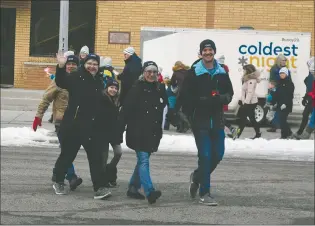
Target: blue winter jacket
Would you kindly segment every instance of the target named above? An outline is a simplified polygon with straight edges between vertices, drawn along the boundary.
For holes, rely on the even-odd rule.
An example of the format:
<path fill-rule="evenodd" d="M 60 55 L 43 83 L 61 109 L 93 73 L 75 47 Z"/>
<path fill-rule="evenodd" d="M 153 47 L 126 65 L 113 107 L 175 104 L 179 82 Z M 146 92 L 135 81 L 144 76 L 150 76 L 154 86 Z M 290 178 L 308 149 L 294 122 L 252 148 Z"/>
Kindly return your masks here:
<path fill-rule="evenodd" d="M 174 109 L 176 104 L 176 96 L 174 92 L 172 91 L 171 86 L 168 86 L 167 90 L 166 91 L 168 99 L 169 104 L 168 108 L 170 109 Z"/>

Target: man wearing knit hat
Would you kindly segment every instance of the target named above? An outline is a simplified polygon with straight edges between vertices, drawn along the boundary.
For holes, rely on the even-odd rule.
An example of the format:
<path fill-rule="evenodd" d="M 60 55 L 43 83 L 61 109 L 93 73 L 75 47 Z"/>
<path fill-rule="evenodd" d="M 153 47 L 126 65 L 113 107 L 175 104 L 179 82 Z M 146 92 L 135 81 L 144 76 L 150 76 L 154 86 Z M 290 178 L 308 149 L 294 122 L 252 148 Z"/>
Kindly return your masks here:
<path fill-rule="evenodd" d="M 124 55 L 125 66 L 122 73 L 116 77 L 121 81 L 121 83 L 120 104 L 124 104 L 123 103 L 128 93 L 133 84 L 139 77 L 141 75 L 142 65 L 141 59 L 137 56 L 133 47 L 128 47 L 123 51 Z"/>
<path fill-rule="evenodd" d="M 227 74 L 214 57 L 216 53 L 216 44 L 211 40 L 207 39 L 200 43 L 200 52 L 202 59 L 194 64 L 190 72 L 185 79 L 180 93 L 178 97 L 183 107 L 184 113 L 190 118 L 193 133 L 198 151 L 198 168 L 190 175 L 190 195 L 193 199 L 195 197 L 199 188 L 200 203 L 205 205 L 212 206 L 218 205 L 210 193 L 210 175 L 222 159 L 224 154 L 225 145 L 224 120 L 223 105 L 228 105 L 231 101 L 234 94 L 231 82 Z"/>
<path fill-rule="evenodd" d="M 56 84 L 55 80 L 53 80 L 46 90 L 38 107 L 38 108 L 33 124 L 33 130 L 36 131 L 38 126 L 41 126 L 43 116 L 51 103 L 53 102 L 53 121 L 54 121 L 57 134 L 60 143 L 59 134 L 59 130 L 61 122 L 68 104 L 69 95 L 66 89 L 59 88 Z M 73 164 L 67 171 L 66 179 L 69 181 L 70 189 L 74 190 L 82 183 L 82 179 L 75 174 L 75 170 Z M 79 63 L 79 59 L 74 55 L 65 55 L 63 56 L 67 57 L 66 66 L 66 73 L 69 74 L 77 69 Z M 52 180 L 55 181 L 54 169 L 53 172 L 53 176 Z"/>

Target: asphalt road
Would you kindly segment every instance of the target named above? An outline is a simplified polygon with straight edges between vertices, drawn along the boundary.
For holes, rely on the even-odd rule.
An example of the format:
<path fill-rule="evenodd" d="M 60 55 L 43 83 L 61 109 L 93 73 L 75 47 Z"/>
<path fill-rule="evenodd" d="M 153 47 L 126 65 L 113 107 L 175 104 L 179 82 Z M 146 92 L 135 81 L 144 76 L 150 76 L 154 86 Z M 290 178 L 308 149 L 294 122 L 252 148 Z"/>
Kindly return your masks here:
<path fill-rule="evenodd" d="M 195 155 L 184 154 L 158 153 L 153 155 L 151 161 L 151 175 L 156 188 L 162 190 L 162 196 L 156 204 L 150 205 L 145 201 L 132 200 L 126 197 L 127 185 L 135 164 L 135 154 L 131 151 L 125 150 L 121 161 L 118 167 L 118 178 L 119 187 L 112 190 L 113 196 L 108 200 L 94 200 L 86 155 L 82 149 L 74 163 L 78 174 L 83 178 L 83 184 L 76 191 L 64 196 L 55 195 L 52 188 L 51 171 L 60 149 L 48 148 L 8 147 L 1 147 L 1 224 L 144 224 L 284 224 L 314 224 L 314 162 L 299 162 L 238 159 L 224 159 L 212 176 L 213 185 L 212 192 L 219 204 L 217 207 L 209 207 L 201 205 L 195 200 L 190 200 L 188 192 L 188 176 L 197 164 Z"/>

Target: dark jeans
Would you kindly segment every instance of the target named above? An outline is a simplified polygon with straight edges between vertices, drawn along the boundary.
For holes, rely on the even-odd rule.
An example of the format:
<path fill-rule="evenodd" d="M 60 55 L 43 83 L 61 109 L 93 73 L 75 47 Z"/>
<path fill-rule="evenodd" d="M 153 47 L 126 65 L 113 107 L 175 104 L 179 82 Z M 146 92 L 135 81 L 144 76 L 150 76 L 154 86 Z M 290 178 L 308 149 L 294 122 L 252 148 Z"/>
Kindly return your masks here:
<path fill-rule="evenodd" d="M 220 130 L 216 132 L 212 132 L 205 130 L 198 131 L 194 131 L 194 136 L 198 151 L 198 168 L 194 171 L 193 176 L 193 182 L 200 184 L 199 195 L 203 196 L 208 193 L 210 193 L 210 175 L 215 169 L 219 163 L 223 159 L 225 148 L 225 135 L 224 130 Z"/>
<path fill-rule="evenodd" d="M 303 132 L 309 120 L 309 117 L 313 110 L 312 103 L 312 101 L 309 101 L 307 105 L 305 107 L 303 111 L 303 117 L 298 131 L 297 132 L 298 135 L 301 135 Z"/>
<path fill-rule="evenodd" d="M 138 151 L 136 152 L 137 158 L 137 163 L 131 178 L 130 177 L 129 187 L 132 187 L 137 190 L 140 189 L 141 185 L 142 185 L 146 196 L 148 197 L 151 192 L 155 190 L 154 189 L 150 175 L 150 167 L 149 165 L 150 153 Z"/>
<path fill-rule="evenodd" d="M 87 154 L 87 157 L 89 162 L 90 172 L 93 185 L 94 191 L 96 191 L 101 187 L 105 187 L 107 182 L 104 165 L 105 159 L 108 155 L 108 143 L 104 142 L 104 140 L 95 137 L 87 138 L 76 134 L 72 130 L 72 133 L 68 133 L 61 141 L 61 152 L 55 164 L 56 180 L 57 183 L 63 183 L 67 170 L 72 163 L 75 159 L 78 152 L 82 144 Z M 106 144 L 107 146 L 107 155 L 106 152 Z"/>
<path fill-rule="evenodd" d="M 281 132 L 281 138 L 288 138 L 291 134 L 292 136 L 292 132 L 288 123 L 287 120 L 289 113 L 289 112 L 284 109 L 285 110 L 279 110 L 277 111 L 279 115 L 280 124 Z"/>
<path fill-rule="evenodd" d="M 240 113 L 240 123 L 239 127 L 240 131 L 240 136 L 243 131 L 246 125 L 247 121 L 247 117 L 248 117 L 250 121 L 253 126 L 256 133 L 256 134 L 260 133 L 260 127 L 255 118 L 255 109 L 257 105 L 258 104 L 248 104 L 241 106 Z"/>
<path fill-rule="evenodd" d="M 75 171 L 75 169 L 73 163 L 72 163 L 70 167 L 67 170 L 66 176 L 66 180 L 70 181 L 74 178 L 77 177 Z M 56 126 L 58 140 L 60 144 L 59 131 L 59 127 L 58 130 Z M 55 168 L 53 168 L 53 174 L 55 174 Z"/>

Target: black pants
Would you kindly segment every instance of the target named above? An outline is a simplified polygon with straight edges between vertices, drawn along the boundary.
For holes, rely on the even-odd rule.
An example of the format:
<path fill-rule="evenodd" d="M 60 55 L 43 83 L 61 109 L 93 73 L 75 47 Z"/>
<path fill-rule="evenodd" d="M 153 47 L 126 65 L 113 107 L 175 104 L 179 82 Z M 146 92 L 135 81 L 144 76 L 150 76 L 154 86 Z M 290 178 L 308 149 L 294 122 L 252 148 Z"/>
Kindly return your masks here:
<path fill-rule="evenodd" d="M 59 183 L 63 183 L 64 181 L 67 170 L 75 159 L 78 152 L 82 144 L 87 154 L 87 157 L 89 162 L 90 172 L 93 185 L 94 191 L 96 191 L 101 187 L 105 187 L 107 184 L 106 174 L 105 173 L 104 162 L 107 162 L 108 152 L 108 142 L 104 142 L 104 140 L 95 137 L 87 138 L 78 135 L 74 133 L 70 133 L 65 137 L 61 137 L 61 152 L 55 164 L 56 182 Z"/>
<path fill-rule="evenodd" d="M 312 101 L 309 101 L 307 105 L 305 107 L 303 111 L 302 117 L 303 116 L 299 129 L 297 132 L 298 135 L 301 135 L 303 132 L 309 120 L 309 117 L 312 112 L 313 108 L 312 103 Z"/>
<path fill-rule="evenodd" d="M 281 134 L 281 138 L 288 138 L 291 134 L 292 136 L 292 132 L 288 123 L 287 120 L 289 113 L 288 111 L 284 110 L 278 110 L 280 124 Z"/>
<path fill-rule="evenodd" d="M 257 105 L 258 104 L 246 104 L 242 106 L 241 105 L 240 112 L 240 124 L 239 126 L 240 132 L 239 136 L 242 133 L 246 125 L 247 121 L 247 117 L 248 117 L 250 121 L 253 126 L 256 133 L 256 134 L 260 133 L 260 127 L 255 118 L 255 109 Z"/>

